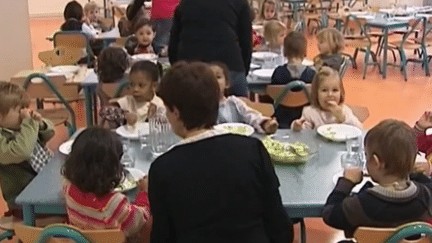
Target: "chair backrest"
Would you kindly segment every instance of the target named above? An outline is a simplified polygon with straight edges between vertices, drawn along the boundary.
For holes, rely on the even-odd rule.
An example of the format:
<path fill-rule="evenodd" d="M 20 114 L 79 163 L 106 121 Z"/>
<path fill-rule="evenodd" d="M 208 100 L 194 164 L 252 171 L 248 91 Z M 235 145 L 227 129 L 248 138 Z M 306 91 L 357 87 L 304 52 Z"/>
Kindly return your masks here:
<path fill-rule="evenodd" d="M 267 117 L 271 117 L 274 113 L 274 108 L 272 104 L 267 103 L 253 102 L 247 98 L 245 97 L 239 97 L 242 101 L 246 103 L 249 107 L 258 111 L 263 115 Z"/>
<path fill-rule="evenodd" d="M 74 99 L 78 98 L 78 91 L 77 86 L 73 85 L 65 85 L 66 79 L 64 75 L 57 75 L 50 78 L 44 74 L 40 73 L 33 73 L 24 78 L 22 76 L 18 77 L 12 77 L 11 82 L 19 85 L 24 88 L 31 98 L 35 99 L 52 98 L 58 98 L 60 101 L 66 108 L 70 114 L 71 119 L 72 127 L 70 131 L 72 134 L 76 129 L 76 123 L 75 114 L 72 108 L 66 99 Z M 66 97 L 63 95 L 67 95 Z"/>
<path fill-rule="evenodd" d="M 89 39 L 87 37 L 83 32 L 77 31 L 59 31 L 61 32 L 56 32 L 53 37 L 53 44 L 55 49 L 58 46 L 62 46 L 74 48 L 81 48 L 85 49 L 88 57 L 88 63 L 94 56 L 94 55 L 89 43 Z"/>
<path fill-rule="evenodd" d="M 289 107 L 297 107 L 302 106 L 308 104 L 310 100 L 309 98 L 309 94 L 307 91 L 307 86 L 311 84 L 306 84 L 302 81 L 293 81 L 285 85 L 268 85 L 266 89 L 266 93 L 274 100 L 274 104 L 275 110 L 279 104 Z"/>
<path fill-rule="evenodd" d="M 370 113 L 368 108 L 363 106 L 358 106 L 350 105 L 346 104 L 352 111 L 354 115 L 354 117 L 355 115 L 362 124 L 368 117 L 369 117 Z"/>
<path fill-rule="evenodd" d="M 354 237 L 358 243 L 399 243 L 428 243 L 432 242 L 431 238 L 432 234 L 432 225 L 424 222 L 416 222 L 412 223 L 406 224 L 396 228 L 384 228 L 364 227 L 360 227 L 354 232 Z M 418 234 L 419 238 L 411 240 L 405 238 L 412 236 Z"/>
<path fill-rule="evenodd" d="M 125 242 L 125 237 L 123 232 L 119 229 L 95 230 L 82 230 L 70 225 L 62 224 L 54 224 L 44 228 L 35 227 L 23 225 L 22 224 L 15 227 L 15 232 L 19 239 L 24 243 L 48 243 L 59 242 L 58 237 L 70 239 L 72 240 L 61 239 L 60 242 L 100 243 L 113 242 L 120 243 Z M 57 236 L 57 240 L 52 238 L 56 238 Z"/>
<path fill-rule="evenodd" d="M 85 51 L 81 48 L 77 48 L 62 46 L 58 46 L 52 50 L 44 51 L 39 53 L 38 56 L 41 61 L 47 65 L 51 66 L 66 65 L 73 65 L 77 64 L 79 60 L 85 57 Z"/>
<path fill-rule="evenodd" d="M 401 48 L 403 48 L 403 46 L 408 39 L 409 38 L 411 38 L 416 32 L 416 30 L 420 30 L 421 32 L 420 42 L 423 43 L 425 43 L 425 38 L 428 33 L 424 30 L 426 30 L 426 18 L 418 17 L 419 18 L 414 18 L 410 20 L 409 21 L 409 26 L 408 30 L 406 34 L 404 34 L 403 39 L 401 43 Z"/>
<path fill-rule="evenodd" d="M 349 56 L 343 55 L 343 59 L 344 59 L 339 69 L 339 75 L 342 80 L 344 76 L 350 63 L 350 58 Z"/>

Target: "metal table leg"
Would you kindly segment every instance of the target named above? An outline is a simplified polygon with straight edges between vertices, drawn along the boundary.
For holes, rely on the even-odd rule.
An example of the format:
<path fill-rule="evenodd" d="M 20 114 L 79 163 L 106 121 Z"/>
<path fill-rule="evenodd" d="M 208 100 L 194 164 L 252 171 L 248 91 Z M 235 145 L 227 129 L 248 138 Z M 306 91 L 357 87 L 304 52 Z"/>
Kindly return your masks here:
<path fill-rule="evenodd" d="M 85 98 L 86 119 L 86 120 L 88 128 L 89 127 L 93 125 L 93 117 L 92 96 L 92 89 L 91 87 L 86 85 L 86 86 L 83 87 Z"/>
<path fill-rule="evenodd" d="M 304 220 L 304 219 L 303 217 L 300 221 L 300 232 L 301 236 L 299 237 L 301 237 L 300 242 L 302 243 L 306 243 L 306 228 Z"/>
<path fill-rule="evenodd" d="M 383 76 L 384 80 L 386 78 L 387 70 L 387 59 L 388 43 L 388 27 L 384 28 L 384 45 L 383 64 Z"/>
<path fill-rule="evenodd" d="M 35 226 L 35 206 L 33 205 L 23 205 L 23 219 L 25 224 L 29 226 Z"/>

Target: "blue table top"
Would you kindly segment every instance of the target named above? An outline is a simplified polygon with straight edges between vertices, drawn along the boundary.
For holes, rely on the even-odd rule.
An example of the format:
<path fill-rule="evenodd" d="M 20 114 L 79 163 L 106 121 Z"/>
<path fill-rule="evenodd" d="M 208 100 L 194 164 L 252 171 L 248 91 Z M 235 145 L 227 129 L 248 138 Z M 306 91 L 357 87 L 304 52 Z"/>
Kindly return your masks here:
<path fill-rule="evenodd" d="M 300 141 L 306 142 L 311 148 L 317 152 L 307 163 L 300 165 L 275 165 L 275 170 L 281 183 L 280 190 L 283 204 L 291 217 L 320 217 L 322 209 L 329 194 L 334 189 L 334 184 L 332 179 L 335 174 L 341 170 L 340 161 L 340 151 L 345 151 L 345 144 L 332 142 L 328 141 L 321 137 L 314 131 L 310 131 L 294 132 L 290 130 L 281 129 L 275 134 L 278 140 L 289 142 Z M 35 205 L 35 213 L 65 213 L 64 202 L 61 191 L 62 179 L 60 171 L 66 156 L 59 153 L 57 153 L 53 159 L 34 179 L 22 192 L 16 199 L 16 204 L 27 205 Z M 141 151 L 139 141 L 135 141 L 131 143 L 131 149 L 136 158 L 136 167 L 146 173 L 147 173 L 153 160 L 148 146 Z M 126 193 L 129 198 L 133 198 L 137 190 L 133 190 Z M 254 135 L 259 137 L 263 135 Z"/>

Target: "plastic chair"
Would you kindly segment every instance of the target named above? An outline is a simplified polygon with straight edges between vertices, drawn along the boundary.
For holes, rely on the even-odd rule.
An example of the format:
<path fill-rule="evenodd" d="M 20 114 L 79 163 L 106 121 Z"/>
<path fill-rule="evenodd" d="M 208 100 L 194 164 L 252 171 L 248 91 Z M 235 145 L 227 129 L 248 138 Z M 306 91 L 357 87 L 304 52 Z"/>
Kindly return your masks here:
<path fill-rule="evenodd" d="M 39 59 L 45 64 L 50 66 L 67 65 L 75 65 L 79 62 L 78 61 L 85 57 L 85 51 L 81 48 L 76 48 L 63 46 L 59 46 L 55 48 L 53 49 L 55 50 L 51 50 L 40 52 L 38 55 Z"/>
<path fill-rule="evenodd" d="M 396 228 L 386 228 L 364 227 L 360 227 L 355 231 L 354 236 L 358 243 L 399 243 L 428 243 L 432 242 L 432 225 L 425 222 L 415 222 L 409 223 Z M 417 239 L 409 240 L 405 238 L 417 235 L 420 237 Z"/>
<path fill-rule="evenodd" d="M 413 62 L 422 63 L 422 67 L 424 68 L 426 76 L 430 76 L 428 61 L 428 54 L 427 54 L 425 38 L 428 33 L 426 30 L 426 18 L 416 18 L 409 21 L 409 28 L 407 33 L 403 36 L 402 40 L 394 42 L 389 42 L 389 49 L 394 49 L 399 52 L 401 61 L 400 66 L 402 72 L 404 77 L 405 81 L 407 81 L 407 77 L 406 66 L 408 62 Z M 419 50 L 420 55 L 420 59 L 407 58 L 405 50 Z M 418 28 L 422 34 L 420 38 L 410 38 L 415 35 Z"/>
<path fill-rule="evenodd" d="M 59 46 L 63 46 L 73 48 L 81 48 L 85 50 L 87 55 L 87 64 L 89 65 L 95 58 L 93 51 L 92 51 L 88 37 L 82 32 L 78 31 L 59 31 L 61 32 L 56 32 L 53 37 L 53 41 L 54 47 L 55 48 Z"/>
<path fill-rule="evenodd" d="M 367 107 L 361 106 L 357 106 L 346 104 L 352 111 L 354 115 L 354 117 L 355 115 L 362 124 L 370 115 L 369 109 Z"/>
<path fill-rule="evenodd" d="M 298 107 L 303 106 L 309 103 L 310 97 L 309 99 L 309 94 L 307 90 L 307 85 L 302 81 L 298 80 L 296 81 L 292 81 L 285 85 L 268 85 L 266 89 L 266 93 L 274 100 L 274 110 L 280 105 L 290 107 Z"/>
<path fill-rule="evenodd" d="M 350 60 L 350 56 L 346 55 L 344 55 L 343 58 L 344 59 L 340 67 L 339 71 L 339 75 L 342 80 L 344 76 L 351 61 Z"/>
<path fill-rule="evenodd" d="M 48 78 L 44 73 L 32 73 L 24 79 L 22 78 L 12 78 L 11 82 L 19 85 L 23 87 L 32 99 L 57 98 L 66 108 L 38 109 L 38 112 L 44 117 L 51 120 L 56 125 L 64 124 L 68 129 L 69 135 L 72 135 L 76 130 L 76 121 L 75 114 L 72 108 L 65 98 L 64 94 L 69 98 L 78 98 L 78 91 L 76 86 L 72 85 L 65 85 L 66 79 L 64 75 L 54 76 Z M 43 82 L 31 82 L 38 77 Z"/>
<path fill-rule="evenodd" d="M 52 238 L 63 238 L 60 242 L 71 242 L 86 243 L 97 243 L 116 242 L 120 243 L 125 242 L 125 237 L 123 232 L 119 229 L 93 230 L 82 230 L 73 226 L 64 224 L 54 224 L 47 227 L 43 228 L 29 226 L 23 225 L 17 225 L 15 228 L 15 232 L 18 238 L 24 243 L 49 243 L 58 242 L 60 241 Z"/>
<path fill-rule="evenodd" d="M 365 27 L 366 20 L 362 18 L 358 18 L 353 15 L 348 15 L 345 22 L 344 27 L 344 32 L 343 30 L 345 41 L 345 46 L 355 48 L 355 51 L 353 55 L 352 60 L 354 61 L 353 66 L 356 66 L 355 61 L 357 57 L 358 52 L 361 51 L 365 52 L 364 64 L 363 73 L 363 80 L 366 76 L 367 67 L 370 65 L 377 65 L 381 74 L 380 64 L 378 63 L 376 55 L 371 49 L 373 42 Z M 369 56 L 372 56 L 373 62 L 369 64 Z M 353 30 L 355 34 L 350 34 Z"/>

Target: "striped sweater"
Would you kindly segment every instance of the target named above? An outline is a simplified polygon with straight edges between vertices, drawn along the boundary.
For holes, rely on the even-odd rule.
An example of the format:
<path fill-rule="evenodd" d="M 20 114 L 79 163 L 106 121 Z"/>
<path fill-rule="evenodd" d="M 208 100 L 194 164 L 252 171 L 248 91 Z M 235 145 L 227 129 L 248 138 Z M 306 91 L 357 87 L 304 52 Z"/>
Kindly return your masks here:
<path fill-rule="evenodd" d="M 134 202 L 131 204 L 126 197 L 126 196 L 119 192 L 112 192 L 103 197 L 99 198 L 92 193 L 85 193 L 80 190 L 69 182 L 66 182 L 63 187 L 66 202 L 68 218 L 71 224 L 83 229 L 121 229 L 128 238 L 135 235 L 146 223 L 150 217 L 150 210 L 147 192 L 139 192 Z"/>

